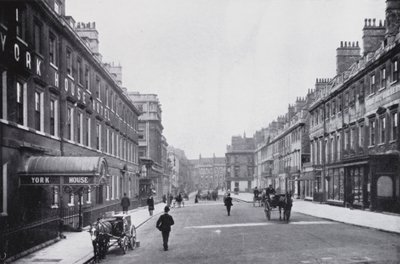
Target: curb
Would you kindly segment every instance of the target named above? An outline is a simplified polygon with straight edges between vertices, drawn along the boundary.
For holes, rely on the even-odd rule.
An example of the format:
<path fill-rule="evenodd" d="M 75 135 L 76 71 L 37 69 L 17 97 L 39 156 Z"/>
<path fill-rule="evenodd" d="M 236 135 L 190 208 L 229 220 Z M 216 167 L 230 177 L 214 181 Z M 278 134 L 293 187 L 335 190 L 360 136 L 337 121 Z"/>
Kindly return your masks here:
<path fill-rule="evenodd" d="M 294 212 L 299 213 L 305 215 L 319 218 L 331 221 L 354 226 L 363 228 L 367 228 L 368 229 L 381 231 L 393 234 L 400 235 L 400 232 L 393 231 L 389 230 L 367 226 L 354 224 L 355 223 L 343 222 L 345 221 L 336 220 L 329 218 L 317 216 L 307 213 L 296 211 Z"/>
<path fill-rule="evenodd" d="M 312 214 L 301 212 L 293 210 L 294 212 L 309 216 L 321 218 L 322 219 L 331 221 L 345 224 L 359 227 L 366 228 L 373 230 L 377 230 L 393 234 L 400 235 L 400 232 L 393 231 L 380 228 L 371 227 L 369 226 L 359 225 L 352 223 L 342 221 L 324 217 L 312 215 Z M 232 198 L 235 199 L 235 200 L 247 203 L 252 203 L 252 202 L 244 200 L 238 199 L 240 198 Z"/>

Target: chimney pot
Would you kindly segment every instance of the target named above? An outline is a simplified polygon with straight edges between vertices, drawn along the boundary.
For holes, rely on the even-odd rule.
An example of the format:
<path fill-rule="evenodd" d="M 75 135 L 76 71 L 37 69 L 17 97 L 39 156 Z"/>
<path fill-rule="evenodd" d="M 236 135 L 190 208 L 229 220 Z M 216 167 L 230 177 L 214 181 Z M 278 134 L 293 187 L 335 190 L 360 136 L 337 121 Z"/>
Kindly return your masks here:
<path fill-rule="evenodd" d="M 375 27 L 376 18 L 375 20 L 375 18 L 371 21 L 373 21 L 373 26 Z"/>

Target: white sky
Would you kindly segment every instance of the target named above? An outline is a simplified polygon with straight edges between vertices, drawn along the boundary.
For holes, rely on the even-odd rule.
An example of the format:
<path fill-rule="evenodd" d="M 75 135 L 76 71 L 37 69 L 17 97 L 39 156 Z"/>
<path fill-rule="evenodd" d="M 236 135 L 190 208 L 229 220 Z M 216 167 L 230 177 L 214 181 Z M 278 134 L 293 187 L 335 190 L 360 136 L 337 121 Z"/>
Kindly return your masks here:
<path fill-rule="evenodd" d="M 233 134 L 251 136 L 278 116 L 286 113 L 288 104 L 294 102 L 297 96 L 305 96 L 308 89 L 313 88 L 316 78 L 333 78 L 336 71 L 336 49 L 342 41 L 358 41 L 362 47 L 362 30 L 365 18 L 385 19 L 385 0 L 66 0 L 67 15 L 72 15 L 77 22 L 96 22 L 100 40 L 100 51 L 105 62 L 115 61 L 123 66 L 123 85 L 131 91 L 158 94 L 162 106 L 164 133 L 169 144 L 184 150 L 188 158 L 196 159 L 201 152 L 202 157 L 223 156 Z"/>

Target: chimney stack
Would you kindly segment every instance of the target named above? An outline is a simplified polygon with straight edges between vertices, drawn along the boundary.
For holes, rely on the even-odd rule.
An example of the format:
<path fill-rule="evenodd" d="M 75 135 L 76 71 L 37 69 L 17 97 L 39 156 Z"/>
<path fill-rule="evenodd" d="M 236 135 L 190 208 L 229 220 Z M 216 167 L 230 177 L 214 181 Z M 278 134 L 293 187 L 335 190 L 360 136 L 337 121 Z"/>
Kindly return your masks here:
<path fill-rule="evenodd" d="M 104 65 L 107 70 L 111 73 L 118 85 L 122 86 L 122 66 L 120 65 L 114 65 L 114 63 L 105 63 Z"/>
<path fill-rule="evenodd" d="M 358 42 L 353 42 L 341 41 L 340 45 L 341 46 L 337 48 L 337 68 L 336 72 L 338 76 L 339 75 L 348 69 L 354 62 L 358 61 L 361 57 L 360 52 L 360 48 Z"/>
<path fill-rule="evenodd" d="M 398 0 L 386 0 L 386 37 L 392 37 L 399 33 L 400 21 L 400 1 Z"/>
<path fill-rule="evenodd" d="M 89 44 L 90 49 L 97 58 L 101 61 L 102 57 L 100 53 L 99 52 L 99 45 L 98 32 L 96 28 L 95 22 L 84 23 L 82 22 L 78 22 L 76 27 L 75 29 L 79 37 L 80 37 Z"/>
<path fill-rule="evenodd" d="M 379 24 L 375 22 L 377 20 L 373 19 L 365 19 L 365 22 L 363 30 L 363 55 L 366 56 L 367 54 L 371 52 L 375 52 L 379 47 L 384 39 L 386 29 L 384 23 L 380 19 Z"/>

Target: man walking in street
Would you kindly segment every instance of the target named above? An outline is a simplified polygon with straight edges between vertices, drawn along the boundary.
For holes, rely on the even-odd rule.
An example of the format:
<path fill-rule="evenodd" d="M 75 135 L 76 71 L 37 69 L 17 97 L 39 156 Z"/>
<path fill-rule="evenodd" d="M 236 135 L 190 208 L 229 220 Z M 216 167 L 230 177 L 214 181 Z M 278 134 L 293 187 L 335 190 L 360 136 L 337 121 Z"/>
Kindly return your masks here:
<path fill-rule="evenodd" d="M 230 197 L 230 193 L 228 193 L 226 198 L 224 199 L 224 203 L 226 207 L 228 215 L 229 216 L 230 216 L 231 206 L 233 205 L 232 202 L 232 198 Z"/>
<path fill-rule="evenodd" d="M 174 221 L 171 215 L 167 214 L 170 210 L 168 206 L 165 206 L 164 210 L 164 214 L 160 216 L 156 224 L 157 229 L 159 229 L 162 233 L 163 243 L 164 251 L 167 251 L 168 249 L 168 243 L 169 235 L 171 230 L 171 226 L 174 225 Z"/>
<path fill-rule="evenodd" d="M 121 203 L 123 214 L 127 214 L 128 213 L 128 209 L 130 205 L 130 201 L 128 197 L 127 198 L 126 193 L 124 193 L 124 197 L 121 199 Z"/>
<path fill-rule="evenodd" d="M 153 216 L 154 206 L 154 200 L 152 195 L 151 194 L 147 200 L 147 203 L 150 217 L 151 216 Z"/>

